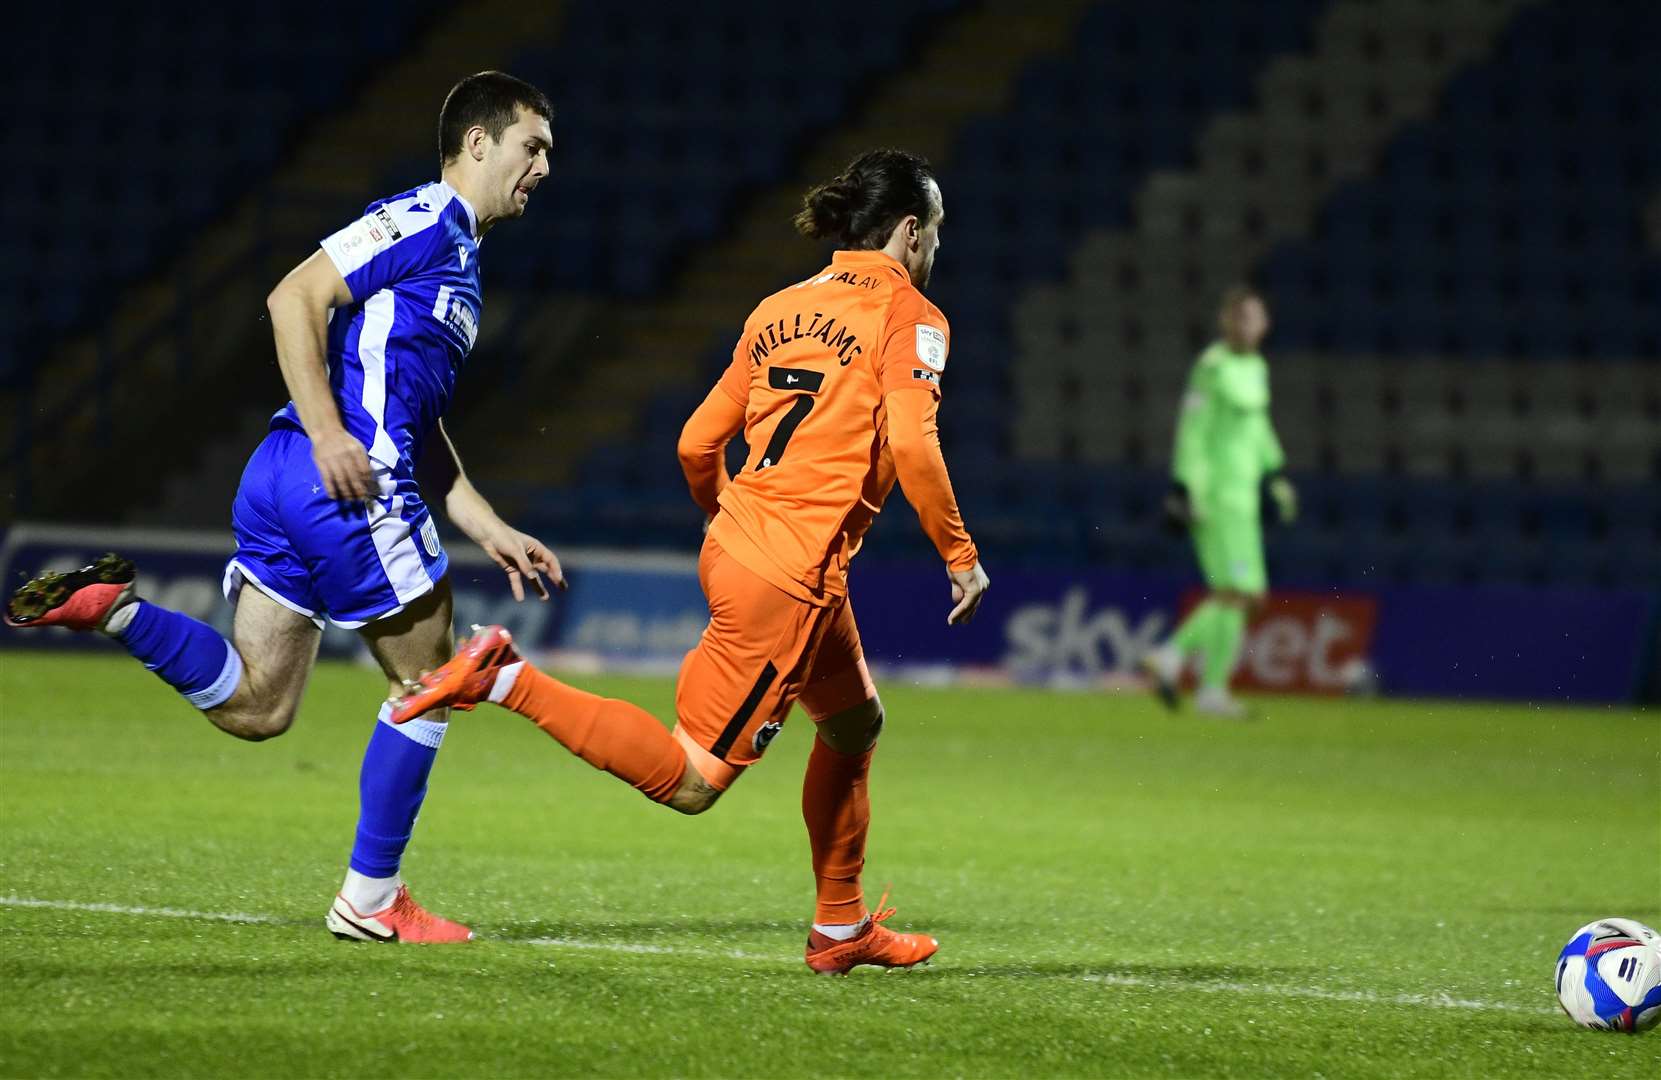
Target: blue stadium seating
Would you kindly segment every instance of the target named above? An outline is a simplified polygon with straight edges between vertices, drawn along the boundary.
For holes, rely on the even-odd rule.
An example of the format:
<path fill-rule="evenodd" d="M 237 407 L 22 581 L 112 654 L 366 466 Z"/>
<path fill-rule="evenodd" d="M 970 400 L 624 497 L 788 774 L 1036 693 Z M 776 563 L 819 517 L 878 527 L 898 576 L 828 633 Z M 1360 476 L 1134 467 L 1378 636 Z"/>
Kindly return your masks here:
<path fill-rule="evenodd" d="M 932 17 L 961 5 L 959 0 L 897 0 L 884 6 L 885 34 L 868 34 L 857 21 L 827 20 L 823 11 L 808 7 L 788 11 L 764 0 L 733 0 L 708 7 L 663 3 L 617 5 L 604 0 L 568 2 L 557 47 L 527 51 L 514 60 L 513 71 L 543 88 L 555 103 L 553 170 L 537 197 L 556 212 L 542 214 L 500 242 L 492 238 L 488 273 L 526 286 L 643 297 L 664 289 L 681 253 L 717 235 L 744 194 L 784 178 L 802 141 L 834 122 L 852 104 L 864 81 L 894 70 Z M 389 169 L 389 191 L 427 174 L 431 167 L 424 160 Z"/>
<path fill-rule="evenodd" d="M 1608 8 L 1589 20 L 1583 5 L 1561 2 L 1525 9 L 1505 31 L 1491 58 L 1459 74 L 1446 90 L 1436 115 L 1396 137 L 1375 175 L 1341 189 L 1328 203 L 1313 238 L 1280 246 L 1263 265 L 1262 278 L 1279 301 L 1276 348 L 1563 359 L 1572 356 L 1625 358 L 1661 356 L 1661 256 L 1644 244 L 1641 215 L 1661 185 L 1661 128 L 1648 105 L 1653 63 L 1636 43 L 1661 37 L 1661 5 L 1631 4 Z"/>
<path fill-rule="evenodd" d="M 88 11 L 37 4 L 30 10 L 32 47 L 11 50 L 3 74 L 11 114 L 0 130 L 0 148 L 12 162 L 52 160 L 56 167 L 12 170 L 0 191 L 0 229 L 17 249 L 0 266 L 0 386 L 28 375 L 41 360 L 42 344 L 97 321 L 109 296 L 181 248 L 182 241 L 243 193 L 260 185 L 301 123 L 342 100 L 380 57 L 395 56 L 438 6 L 433 0 L 397 4 L 382 0 L 347 5 L 296 0 L 278 6 L 177 8 L 115 5 Z"/>

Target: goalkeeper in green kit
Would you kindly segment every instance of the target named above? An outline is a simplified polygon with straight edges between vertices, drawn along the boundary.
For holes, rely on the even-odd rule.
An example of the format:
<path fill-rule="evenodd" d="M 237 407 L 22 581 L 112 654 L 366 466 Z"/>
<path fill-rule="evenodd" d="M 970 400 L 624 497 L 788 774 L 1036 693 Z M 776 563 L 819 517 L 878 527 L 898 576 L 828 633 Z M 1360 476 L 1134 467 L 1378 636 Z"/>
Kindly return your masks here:
<path fill-rule="evenodd" d="M 1198 712 L 1243 719 L 1246 708 L 1228 693 L 1228 681 L 1239 656 L 1248 614 L 1262 603 L 1267 587 L 1260 516 L 1260 490 L 1265 484 L 1283 523 L 1296 518 L 1297 491 L 1283 474 L 1284 453 L 1270 421 L 1268 367 L 1258 349 L 1271 324 L 1263 298 L 1247 287 L 1233 287 L 1224 294 L 1220 314 L 1222 338 L 1202 353 L 1191 373 L 1180 411 L 1175 442 L 1172 488 L 1165 501 L 1166 520 L 1191 535 L 1209 592 L 1165 643 L 1149 652 L 1142 664 L 1167 706 L 1177 707 L 1177 685 L 1184 665 L 1193 653 L 1204 656 L 1203 678 L 1194 704 Z"/>

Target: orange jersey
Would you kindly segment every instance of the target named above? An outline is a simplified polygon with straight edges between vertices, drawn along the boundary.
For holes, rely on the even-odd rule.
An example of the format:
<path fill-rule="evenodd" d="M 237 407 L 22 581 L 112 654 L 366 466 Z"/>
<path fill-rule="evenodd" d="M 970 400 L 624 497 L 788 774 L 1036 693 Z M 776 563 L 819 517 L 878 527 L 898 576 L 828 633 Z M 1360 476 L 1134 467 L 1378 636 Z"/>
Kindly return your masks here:
<path fill-rule="evenodd" d="M 744 409 L 744 432 L 750 451 L 743 470 L 721 489 L 710 534 L 745 567 L 798 598 L 822 604 L 846 595 L 846 567 L 894 484 L 897 470 L 888 444 L 886 392 L 905 389 L 928 393 L 929 431 L 949 348 L 950 330 L 944 315 L 913 286 L 902 264 L 880 251 L 838 251 L 823 272 L 765 299 L 750 316 L 718 388 Z M 943 552 L 954 565 L 973 565 L 973 552 L 946 483 L 941 514 L 956 526 Z"/>

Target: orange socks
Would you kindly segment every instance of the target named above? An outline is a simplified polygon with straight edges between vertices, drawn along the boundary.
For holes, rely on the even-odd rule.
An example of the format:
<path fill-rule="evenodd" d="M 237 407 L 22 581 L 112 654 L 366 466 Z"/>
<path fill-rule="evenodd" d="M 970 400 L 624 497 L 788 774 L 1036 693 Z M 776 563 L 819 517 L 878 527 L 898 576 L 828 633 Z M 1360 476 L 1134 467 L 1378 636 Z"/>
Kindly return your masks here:
<path fill-rule="evenodd" d="M 855 755 L 840 754 L 815 738 L 804 782 L 802 808 L 809 835 L 817 887 L 816 923 L 827 925 L 859 923 L 867 914 L 860 881 L 870 816 L 868 789 L 868 775 L 874 749 Z"/>
<path fill-rule="evenodd" d="M 567 685 L 525 664 L 499 704 L 526 717 L 576 755 L 595 767 L 621 778 L 658 803 L 668 802 L 678 788 L 686 763 L 684 751 L 658 719 L 631 703 L 602 697 Z"/>

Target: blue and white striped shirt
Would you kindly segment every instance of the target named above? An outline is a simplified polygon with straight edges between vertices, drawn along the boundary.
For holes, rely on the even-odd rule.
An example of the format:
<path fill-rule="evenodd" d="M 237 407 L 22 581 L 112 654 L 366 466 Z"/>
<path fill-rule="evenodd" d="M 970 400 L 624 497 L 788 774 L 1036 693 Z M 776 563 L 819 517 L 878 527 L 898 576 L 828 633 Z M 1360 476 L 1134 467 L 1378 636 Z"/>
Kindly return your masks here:
<path fill-rule="evenodd" d="M 476 341 L 482 307 L 476 215 L 464 198 L 445 182 L 436 182 L 370 205 L 364 217 L 321 241 L 321 246 L 348 285 L 354 303 L 331 313 L 327 341 L 330 386 L 346 430 L 365 445 L 374 465 L 412 476 L 425 437 L 443 416 L 452 395 L 459 370 Z M 304 431 L 292 400 L 272 418 L 272 427 Z"/>

